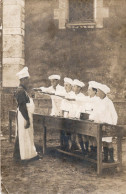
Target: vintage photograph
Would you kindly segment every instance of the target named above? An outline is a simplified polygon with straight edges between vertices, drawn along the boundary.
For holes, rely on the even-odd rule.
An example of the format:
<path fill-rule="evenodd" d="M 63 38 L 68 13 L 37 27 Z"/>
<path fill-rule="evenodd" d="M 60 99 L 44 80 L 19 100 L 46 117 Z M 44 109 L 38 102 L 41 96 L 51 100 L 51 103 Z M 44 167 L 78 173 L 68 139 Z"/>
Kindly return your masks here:
<path fill-rule="evenodd" d="M 126 0 L 0 0 L 0 173 L 1 177 L 0 182 L 0 193 L 3 194 L 126 194 Z"/>

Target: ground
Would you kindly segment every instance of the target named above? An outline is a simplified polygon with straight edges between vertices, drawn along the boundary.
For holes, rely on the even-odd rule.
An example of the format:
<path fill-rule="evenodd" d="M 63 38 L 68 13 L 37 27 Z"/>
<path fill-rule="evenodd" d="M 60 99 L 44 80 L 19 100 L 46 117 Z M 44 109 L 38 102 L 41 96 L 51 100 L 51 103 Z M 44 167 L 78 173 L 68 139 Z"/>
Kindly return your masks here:
<path fill-rule="evenodd" d="M 123 143 L 123 170 L 120 174 L 116 169 L 109 169 L 104 170 L 102 176 L 97 176 L 96 171 L 96 166 L 88 162 L 88 163 L 73 157 L 67 156 L 57 152 L 52 149 L 49 149 L 46 155 L 42 159 L 37 161 L 33 161 L 29 163 L 24 165 L 25 164 L 15 163 L 13 160 L 13 153 L 14 139 L 11 144 L 9 142 L 7 133 L 3 136 L 6 138 L 1 141 L 1 165 L 2 183 L 3 193 L 16 194 L 88 194 L 86 193 L 93 194 L 125 194 L 126 192 L 126 142 L 124 138 Z M 59 143 L 57 135 L 55 133 L 51 134 L 51 138 L 53 137 L 52 141 L 48 135 L 48 143 L 49 147 Z M 35 143 L 38 149 L 42 147 L 39 147 L 41 140 L 39 135 L 35 137 Z"/>

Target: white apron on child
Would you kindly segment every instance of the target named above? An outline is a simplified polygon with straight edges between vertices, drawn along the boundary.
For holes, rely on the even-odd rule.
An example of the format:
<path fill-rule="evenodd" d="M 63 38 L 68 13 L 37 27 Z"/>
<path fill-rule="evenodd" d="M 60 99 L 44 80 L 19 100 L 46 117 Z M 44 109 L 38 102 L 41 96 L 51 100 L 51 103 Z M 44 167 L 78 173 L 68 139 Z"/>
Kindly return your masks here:
<path fill-rule="evenodd" d="M 34 134 L 33 127 L 33 119 L 34 107 L 34 103 L 32 99 L 30 97 L 29 100 L 30 98 L 30 103 L 26 103 L 26 105 L 28 112 L 30 123 L 30 127 L 26 129 L 25 130 L 24 123 L 25 125 L 25 120 L 20 111 L 18 107 L 17 113 L 18 111 L 17 118 L 18 122 L 17 131 L 18 129 L 19 144 L 20 154 L 21 160 L 25 160 L 30 159 L 36 156 L 37 156 L 36 147 L 35 149 L 34 141 L 34 137 L 33 132 Z"/>

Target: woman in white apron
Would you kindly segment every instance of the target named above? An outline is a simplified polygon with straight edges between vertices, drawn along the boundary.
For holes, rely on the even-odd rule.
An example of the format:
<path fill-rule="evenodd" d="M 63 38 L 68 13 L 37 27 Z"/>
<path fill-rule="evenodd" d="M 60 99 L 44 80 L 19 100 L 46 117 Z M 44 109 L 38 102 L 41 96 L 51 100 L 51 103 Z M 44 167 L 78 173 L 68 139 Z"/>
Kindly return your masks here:
<path fill-rule="evenodd" d="M 33 101 L 28 95 L 26 91 L 27 89 L 28 82 L 29 76 L 28 69 L 29 68 L 25 67 L 17 74 L 18 78 L 19 76 L 20 84 L 15 94 L 16 99 L 18 104 L 17 113 L 17 125 L 16 138 L 14 152 L 14 159 L 24 161 L 34 159 L 39 159 L 39 157 L 37 154 L 36 149 L 34 144 L 33 127 L 33 120 L 32 116 L 34 111 L 34 105 Z"/>

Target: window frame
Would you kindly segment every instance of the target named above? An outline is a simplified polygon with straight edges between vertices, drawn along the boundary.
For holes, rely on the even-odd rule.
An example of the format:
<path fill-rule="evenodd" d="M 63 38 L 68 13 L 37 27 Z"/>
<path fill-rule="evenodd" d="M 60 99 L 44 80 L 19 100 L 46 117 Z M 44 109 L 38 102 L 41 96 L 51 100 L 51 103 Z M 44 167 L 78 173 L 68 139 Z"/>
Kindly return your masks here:
<path fill-rule="evenodd" d="M 93 21 L 89 22 L 91 21 L 87 22 L 88 21 L 82 22 L 77 21 L 75 22 L 70 22 L 69 20 L 70 16 L 69 1 L 69 0 L 68 1 L 68 14 L 67 12 L 68 18 L 66 24 L 66 28 L 70 28 L 68 29 L 73 28 L 81 28 L 88 29 L 86 28 L 91 29 L 92 29 L 96 27 L 96 20 L 95 22 L 96 18 L 96 0 L 92 0 L 94 1 L 93 4 L 93 10 L 94 8 L 93 15 Z"/>

